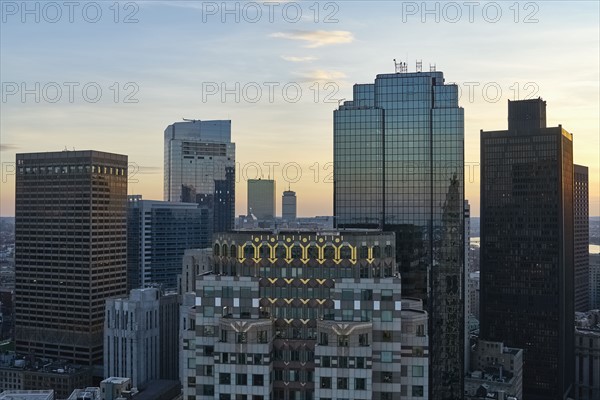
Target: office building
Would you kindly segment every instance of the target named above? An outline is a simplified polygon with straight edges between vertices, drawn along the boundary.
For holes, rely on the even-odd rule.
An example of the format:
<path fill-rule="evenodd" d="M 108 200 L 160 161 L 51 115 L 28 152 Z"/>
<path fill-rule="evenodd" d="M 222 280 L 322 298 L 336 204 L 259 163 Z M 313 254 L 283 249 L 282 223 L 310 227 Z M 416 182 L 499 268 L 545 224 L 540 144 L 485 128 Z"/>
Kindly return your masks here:
<path fill-rule="evenodd" d="M 176 293 L 163 295 L 157 288 L 132 289 L 128 298 L 110 299 L 106 301 L 106 312 L 104 354 L 104 377 L 118 376 L 131 378 L 133 387 L 142 386 L 153 380 L 164 379 L 178 379 L 178 317 L 179 307 Z"/>
<path fill-rule="evenodd" d="M 403 296 L 422 299 L 429 316 L 430 399 L 458 399 L 463 397 L 464 355 L 464 225 L 464 111 L 458 104 L 458 86 L 444 83 L 443 73 L 438 71 L 408 73 L 401 63 L 397 73 L 377 75 L 374 83 L 354 85 L 352 100 L 344 102 L 334 113 L 334 217 L 337 228 L 374 228 L 395 232 L 396 259 L 401 276 Z"/>
<path fill-rule="evenodd" d="M 206 399 L 227 398 L 298 400 L 340 398 L 391 400 L 400 394 L 406 399 L 423 398 L 428 392 L 428 350 L 427 315 L 420 299 L 402 299 L 395 269 L 394 234 L 364 230 L 360 232 L 300 232 L 242 231 L 216 235 L 213 249 L 213 274 L 197 275 L 196 294 L 185 294 L 181 317 L 182 341 L 182 378 L 184 398 Z"/>
<path fill-rule="evenodd" d="M 15 324 L 16 349 L 18 353 L 64 360 L 72 363 L 88 365 L 101 365 L 103 350 L 104 303 L 106 299 L 124 295 L 126 291 L 127 175 L 127 156 L 95 151 L 61 151 L 59 152 L 17 154 L 15 244 L 16 283 Z"/>
<path fill-rule="evenodd" d="M 282 201 L 282 220 L 285 222 L 292 222 L 296 221 L 297 215 L 297 201 L 296 192 L 289 190 L 283 192 Z"/>
<path fill-rule="evenodd" d="M 596 252 L 597 253 L 589 253 L 589 265 L 590 269 L 589 278 L 590 308 L 591 309 L 600 309 L 600 253 Z"/>
<path fill-rule="evenodd" d="M 591 400 L 600 398 L 600 310 L 594 310 L 586 313 L 577 313 L 575 337 L 575 389 L 573 397 L 577 400 Z"/>
<path fill-rule="evenodd" d="M 231 142 L 231 121 L 225 120 L 202 121 L 198 120 L 186 120 L 182 122 L 176 122 L 168 126 L 164 132 L 164 200 L 171 202 L 192 202 L 207 206 L 211 212 L 211 225 L 208 236 L 212 236 L 212 232 L 226 231 L 233 229 L 235 213 L 235 144 Z"/>
<path fill-rule="evenodd" d="M 212 248 L 206 248 L 204 249 L 190 249 L 186 250 L 183 257 L 181 273 L 178 277 L 179 281 L 178 286 L 178 294 L 181 295 L 191 292 L 196 292 L 196 276 L 207 273 L 212 271 Z"/>
<path fill-rule="evenodd" d="M 55 400 L 54 390 L 4 390 L 0 395 L 0 400 Z"/>
<path fill-rule="evenodd" d="M 526 400 L 563 400 L 573 389 L 574 341 L 574 232 L 573 143 L 572 135 L 561 127 L 546 127 L 546 103 L 540 98 L 520 101 L 509 101 L 509 129 L 500 131 L 481 131 L 481 246 L 480 300 L 481 336 L 484 340 L 503 342 L 508 346 L 524 349 L 524 364 L 523 393 Z"/>
<path fill-rule="evenodd" d="M 485 400 L 489 399 L 506 400 L 523 400 L 522 394 L 523 378 L 523 349 L 509 348 L 501 342 L 492 342 L 479 339 L 470 351 L 470 366 L 469 374 L 465 381 L 465 400 Z"/>
<path fill-rule="evenodd" d="M 259 221 L 270 221 L 274 220 L 276 211 L 275 195 L 276 191 L 276 184 L 274 180 L 254 179 L 248 179 L 247 196 L 248 216 L 253 215 Z"/>
<path fill-rule="evenodd" d="M 211 225 L 209 208 L 195 203 L 182 203 L 148 200 L 143 200 L 141 195 L 128 196 L 128 211 L 127 260 L 128 287 L 132 289 L 145 287 L 151 284 L 158 284 L 164 289 L 175 289 L 177 285 L 177 276 L 181 271 L 181 264 L 183 255 L 186 249 L 201 247 L 210 247 L 209 225 Z"/>
<path fill-rule="evenodd" d="M 590 303 L 589 280 L 590 271 L 589 244 L 589 198 L 588 175 L 588 168 L 584 166 L 574 165 L 574 211 L 573 215 L 574 221 L 574 238 L 575 242 L 574 246 L 575 292 L 575 310 L 582 312 L 590 310 Z"/>

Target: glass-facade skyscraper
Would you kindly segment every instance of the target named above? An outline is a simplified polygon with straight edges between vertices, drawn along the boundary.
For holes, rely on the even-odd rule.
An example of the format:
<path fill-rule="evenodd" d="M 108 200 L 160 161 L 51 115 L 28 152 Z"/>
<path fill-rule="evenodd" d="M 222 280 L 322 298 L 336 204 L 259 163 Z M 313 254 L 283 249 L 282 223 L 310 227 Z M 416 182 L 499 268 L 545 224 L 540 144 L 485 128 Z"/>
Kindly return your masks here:
<path fill-rule="evenodd" d="M 568 397 L 573 385 L 574 355 L 574 194 L 573 136 L 561 127 L 546 127 L 546 103 L 540 99 L 509 101 L 508 131 L 481 131 L 481 283 L 480 297 L 481 337 L 486 340 L 502 341 L 508 346 L 524 349 L 523 395 L 526 400 L 562 400 Z"/>
<path fill-rule="evenodd" d="M 334 216 L 337 228 L 378 228 L 396 233 L 396 257 L 401 278 L 402 296 L 421 298 L 429 314 L 430 399 L 463 399 L 464 299 L 463 295 L 464 253 L 463 241 L 464 159 L 464 111 L 458 104 L 458 87 L 453 84 L 444 84 L 443 72 L 427 72 L 378 74 L 373 84 L 355 84 L 352 100 L 344 102 L 334 113 Z"/>
<path fill-rule="evenodd" d="M 275 219 L 276 205 L 275 199 L 276 187 L 276 183 L 274 180 L 252 179 L 248 179 L 247 203 L 248 211 L 248 215 L 253 215 L 260 221 L 271 221 Z"/>
<path fill-rule="evenodd" d="M 212 120 L 208 121 L 190 120 L 182 122 L 176 122 L 166 128 L 164 132 L 164 200 L 172 202 L 192 202 L 208 206 L 211 212 L 211 220 L 210 235 L 214 231 L 227 231 L 233 229 L 235 214 L 235 144 L 231 142 L 231 120 Z"/>
<path fill-rule="evenodd" d="M 141 195 L 128 196 L 127 272 L 128 276 L 128 289 L 144 288 L 151 284 L 159 284 L 162 289 L 175 289 L 177 285 L 177 274 L 181 273 L 182 258 L 186 249 L 195 248 L 210 247 L 212 238 L 208 233 L 210 213 L 208 207 L 199 205 L 195 203 L 182 203 L 148 200 L 143 200 Z"/>

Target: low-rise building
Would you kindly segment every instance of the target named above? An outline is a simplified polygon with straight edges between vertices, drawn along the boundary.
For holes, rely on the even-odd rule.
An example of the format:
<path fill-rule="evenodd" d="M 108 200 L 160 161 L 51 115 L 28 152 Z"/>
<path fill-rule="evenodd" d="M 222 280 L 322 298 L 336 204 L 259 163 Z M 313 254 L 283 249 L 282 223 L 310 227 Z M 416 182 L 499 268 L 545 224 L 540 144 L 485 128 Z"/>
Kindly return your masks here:
<path fill-rule="evenodd" d="M 576 358 L 575 373 L 575 400 L 589 400 L 600 399 L 600 310 L 593 310 L 586 313 L 577 313 L 575 337 L 575 354 Z"/>
<path fill-rule="evenodd" d="M 465 377 L 465 400 L 489 399 L 506 400 L 521 400 L 523 388 L 523 349 L 505 347 L 502 342 L 485 341 L 480 339 L 476 342 L 471 351 L 469 376 Z"/>
<path fill-rule="evenodd" d="M 6 390 L 0 394 L 0 400 L 54 400 L 54 390 Z"/>

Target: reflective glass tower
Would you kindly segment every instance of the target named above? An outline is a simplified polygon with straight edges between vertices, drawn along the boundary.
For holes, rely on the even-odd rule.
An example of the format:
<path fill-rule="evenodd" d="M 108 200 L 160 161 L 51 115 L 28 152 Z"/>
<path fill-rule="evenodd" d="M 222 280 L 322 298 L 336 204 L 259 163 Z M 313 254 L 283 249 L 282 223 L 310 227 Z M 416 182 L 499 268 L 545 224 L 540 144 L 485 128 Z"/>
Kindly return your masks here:
<path fill-rule="evenodd" d="M 202 121 L 198 120 L 188 120 L 183 122 L 176 122 L 166 128 L 164 132 L 164 200 L 174 202 L 193 202 L 208 206 L 211 210 L 213 222 L 209 231 L 225 231 L 233 229 L 235 212 L 235 144 L 231 142 L 231 120 Z"/>
<path fill-rule="evenodd" d="M 422 299 L 429 314 L 430 399 L 458 399 L 463 397 L 464 317 L 463 283 L 464 265 L 463 235 L 464 163 L 464 111 L 458 104 L 458 89 L 456 85 L 445 85 L 442 71 L 406 73 L 378 74 L 374 83 L 354 85 L 353 101 L 345 101 L 334 113 L 334 213 L 337 228 L 379 228 L 396 233 L 396 257 L 401 278 L 402 295 Z"/>
<path fill-rule="evenodd" d="M 573 150 L 572 135 L 561 127 L 546 127 L 546 103 L 540 99 L 509 102 L 508 130 L 481 132 L 481 326 L 481 335 L 485 340 L 503 341 L 507 346 L 524 348 L 523 394 L 526 400 L 561 400 L 567 398 L 573 384 L 574 350 L 574 189 Z"/>

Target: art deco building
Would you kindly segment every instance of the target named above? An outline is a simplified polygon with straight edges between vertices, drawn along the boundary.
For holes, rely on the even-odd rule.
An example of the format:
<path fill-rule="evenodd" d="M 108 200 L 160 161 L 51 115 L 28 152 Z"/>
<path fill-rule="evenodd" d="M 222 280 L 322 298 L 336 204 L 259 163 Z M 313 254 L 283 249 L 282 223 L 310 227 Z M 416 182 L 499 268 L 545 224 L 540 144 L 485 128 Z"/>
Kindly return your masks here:
<path fill-rule="evenodd" d="M 481 336 L 485 340 L 503 342 L 508 346 L 524 349 L 523 395 L 526 400 L 562 400 L 571 393 L 573 386 L 574 342 L 574 234 L 573 136 L 561 127 L 546 127 L 546 103 L 539 99 L 508 102 L 508 130 L 481 132 L 481 268 L 480 276 Z"/>
<path fill-rule="evenodd" d="M 16 352 L 43 357 L 66 360 L 73 363 L 92 365 L 102 363 L 104 309 L 106 299 L 126 294 L 127 172 L 127 156 L 96 151 L 63 151 L 59 152 L 17 154 L 15 244 L 16 302 L 15 307 L 16 329 Z"/>
<path fill-rule="evenodd" d="M 197 293 L 185 295 L 181 318 L 182 338 L 182 377 L 184 398 L 207 399 L 285 400 L 354 399 L 392 400 L 401 395 L 403 399 L 423 399 L 428 391 L 428 355 L 427 316 L 419 299 L 402 299 L 399 292 L 400 282 L 395 270 L 395 234 L 361 230 L 328 232 L 273 232 L 267 231 L 239 232 L 217 235 L 213 246 L 214 274 L 197 275 Z"/>
<path fill-rule="evenodd" d="M 344 102 L 334 113 L 334 216 L 338 228 L 374 228 L 395 233 L 396 260 L 400 274 L 403 295 L 422 299 L 429 316 L 430 399 L 462 399 L 464 368 L 464 213 L 464 112 L 458 103 L 458 86 L 444 83 L 443 72 L 433 71 L 408 73 L 402 66 L 397 73 L 377 75 L 374 83 L 354 85 L 353 100 Z"/>

